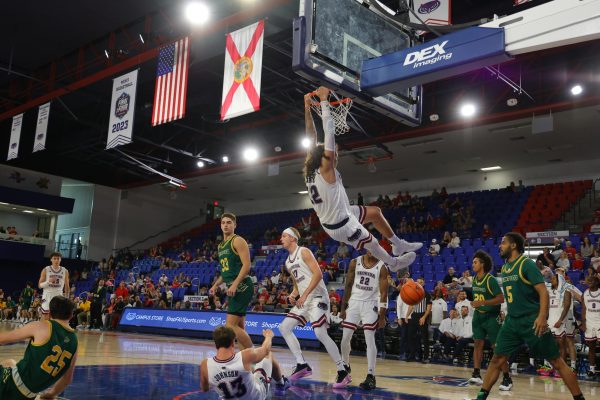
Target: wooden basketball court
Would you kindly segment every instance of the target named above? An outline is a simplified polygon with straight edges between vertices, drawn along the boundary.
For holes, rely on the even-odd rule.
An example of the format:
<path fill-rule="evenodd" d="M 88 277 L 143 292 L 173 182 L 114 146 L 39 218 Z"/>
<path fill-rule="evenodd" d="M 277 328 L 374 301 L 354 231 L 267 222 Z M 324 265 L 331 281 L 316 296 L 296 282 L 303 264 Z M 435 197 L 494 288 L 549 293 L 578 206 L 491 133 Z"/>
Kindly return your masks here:
<path fill-rule="evenodd" d="M 199 340 L 124 333 L 80 332 L 79 336 L 79 359 L 74 381 L 62 396 L 68 399 L 186 399 L 218 399 L 215 393 L 206 394 L 199 392 L 199 365 L 202 358 L 213 356 L 215 352 L 211 342 Z M 337 399 L 341 400 L 376 399 L 446 399 L 459 400 L 476 396 L 478 388 L 467 383 L 472 369 L 438 364 L 409 363 L 395 360 L 378 360 L 376 374 L 378 389 L 371 392 L 362 391 L 357 385 L 366 377 L 366 357 L 356 356 L 351 357 L 353 383 L 345 390 L 334 390 L 331 385 L 335 376 L 335 366 L 324 352 L 305 351 L 305 356 L 314 373 L 308 380 L 301 380 L 284 394 L 273 393 L 273 398 L 288 399 Z M 514 389 L 510 392 L 499 392 L 496 385 L 490 399 L 509 397 L 517 399 L 571 399 L 570 394 L 560 379 L 521 374 L 514 376 Z M 0 347 L 0 359 L 13 358 L 18 360 L 22 357 L 25 347 L 24 343 L 15 345 Z M 274 354 L 287 374 L 293 368 L 294 360 L 290 352 L 283 348 L 276 348 Z M 600 392 L 598 382 L 581 381 L 582 392 L 586 398 L 595 398 Z M 12 330 L 13 324 L 0 323 L 0 331 Z"/>

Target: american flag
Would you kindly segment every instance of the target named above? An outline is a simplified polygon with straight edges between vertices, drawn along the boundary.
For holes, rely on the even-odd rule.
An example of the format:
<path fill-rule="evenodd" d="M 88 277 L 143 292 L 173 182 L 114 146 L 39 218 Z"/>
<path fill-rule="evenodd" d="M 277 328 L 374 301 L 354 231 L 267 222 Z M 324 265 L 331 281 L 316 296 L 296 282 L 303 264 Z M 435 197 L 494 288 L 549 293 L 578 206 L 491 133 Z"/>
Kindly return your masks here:
<path fill-rule="evenodd" d="M 185 116 L 186 101 L 188 69 L 189 51 L 189 37 L 184 38 L 161 48 L 159 52 L 154 100 L 152 118 L 152 126 L 182 118 Z"/>

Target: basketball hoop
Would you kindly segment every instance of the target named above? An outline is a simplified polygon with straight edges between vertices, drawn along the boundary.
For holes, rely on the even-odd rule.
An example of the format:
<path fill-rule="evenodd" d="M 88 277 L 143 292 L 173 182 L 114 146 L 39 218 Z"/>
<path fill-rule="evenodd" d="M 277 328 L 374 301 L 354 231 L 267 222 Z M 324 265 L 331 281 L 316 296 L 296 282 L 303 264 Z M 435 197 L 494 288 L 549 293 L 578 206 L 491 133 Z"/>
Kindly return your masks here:
<path fill-rule="evenodd" d="M 351 129 L 347 123 L 347 116 L 353 102 L 351 98 L 340 98 L 332 91 L 330 91 L 328 100 L 330 105 L 331 114 L 334 120 L 335 134 L 340 135 L 347 133 Z M 311 109 L 322 118 L 320 99 L 318 96 L 316 91 L 310 93 L 311 101 Z"/>

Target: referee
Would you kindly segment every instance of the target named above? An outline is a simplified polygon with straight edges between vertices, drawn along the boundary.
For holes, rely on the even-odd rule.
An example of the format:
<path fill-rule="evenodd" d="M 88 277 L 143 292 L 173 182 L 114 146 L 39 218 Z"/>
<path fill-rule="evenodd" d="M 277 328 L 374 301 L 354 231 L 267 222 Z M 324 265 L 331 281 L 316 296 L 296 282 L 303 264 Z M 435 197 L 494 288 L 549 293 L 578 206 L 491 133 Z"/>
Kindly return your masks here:
<path fill-rule="evenodd" d="M 429 361 L 429 335 L 428 331 L 429 323 L 429 318 L 432 306 L 430 293 L 425 292 L 425 296 L 421 302 L 409 308 L 409 315 L 411 315 L 408 324 L 408 332 L 409 354 L 407 361 L 415 361 L 417 352 L 421 353 L 421 346 L 423 346 L 421 361 L 425 362 Z M 422 286 L 424 286 L 424 278 L 421 277 L 416 280 Z M 412 314 L 410 313 L 412 308 Z"/>

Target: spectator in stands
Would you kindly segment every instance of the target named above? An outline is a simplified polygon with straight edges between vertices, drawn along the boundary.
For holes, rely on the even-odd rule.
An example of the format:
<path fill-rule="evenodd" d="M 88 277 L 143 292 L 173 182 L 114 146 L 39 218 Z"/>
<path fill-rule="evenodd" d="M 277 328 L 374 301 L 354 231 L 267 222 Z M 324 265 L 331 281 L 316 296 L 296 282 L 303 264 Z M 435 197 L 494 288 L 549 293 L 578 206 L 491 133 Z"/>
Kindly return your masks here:
<path fill-rule="evenodd" d="M 551 251 L 552 254 L 557 261 L 559 257 L 560 257 L 560 255 L 563 251 L 563 249 L 561 241 L 559 238 L 554 238 L 553 244 L 553 248 Z"/>
<path fill-rule="evenodd" d="M 181 285 L 177 277 L 176 276 L 173 280 L 171 287 L 174 289 L 176 289 L 180 287 Z"/>
<path fill-rule="evenodd" d="M 442 187 L 439 195 L 442 199 L 446 199 L 448 196 L 448 195 L 447 191 L 445 187 L 446 186 Z"/>
<path fill-rule="evenodd" d="M 251 310 L 254 312 L 264 312 L 265 310 L 265 302 L 264 298 L 258 298 L 258 300 Z"/>
<path fill-rule="evenodd" d="M 341 301 L 341 296 L 333 289 L 332 288 L 329 292 L 329 297 L 331 304 L 335 304 L 339 305 Z"/>
<path fill-rule="evenodd" d="M 547 266 L 545 266 L 539 258 L 536 261 L 536 265 L 540 271 L 546 282 L 549 283 L 553 274 L 552 269 L 551 267 Z"/>
<path fill-rule="evenodd" d="M 598 274 L 600 274 L 600 252 L 597 248 L 596 250 L 595 248 L 593 256 L 590 261 L 589 275 Z"/>
<path fill-rule="evenodd" d="M 340 259 L 344 259 L 349 257 L 350 253 L 348 246 L 343 242 L 339 242 L 339 245 L 337 249 L 336 254 L 339 258 Z"/>
<path fill-rule="evenodd" d="M 462 274 L 461 278 L 459 278 L 458 282 L 467 295 L 467 298 L 472 298 L 472 277 L 469 269 L 466 269 Z"/>
<path fill-rule="evenodd" d="M 575 270 L 583 270 L 584 266 L 584 260 L 578 252 L 575 256 L 575 258 L 572 262 L 572 269 Z"/>
<path fill-rule="evenodd" d="M 330 314 L 330 319 L 332 323 L 337 325 L 341 324 L 343 320 L 342 319 L 339 314 L 339 312 L 337 304 L 331 304 L 330 309 L 331 309 Z"/>
<path fill-rule="evenodd" d="M 277 300 L 277 307 L 278 307 L 285 310 L 289 308 L 289 303 L 288 301 L 289 293 L 286 287 L 282 288 L 278 295 Z"/>
<path fill-rule="evenodd" d="M 375 205 L 381 208 L 383 208 L 384 199 L 382 194 L 379 194 L 375 202 Z"/>
<path fill-rule="evenodd" d="M 460 326 L 460 332 L 457 336 L 457 344 L 455 348 L 454 355 L 454 363 L 457 364 L 462 355 L 464 350 L 467 345 L 473 343 L 472 318 L 472 314 L 471 316 L 472 309 L 466 306 L 462 306 L 460 310 L 461 315 L 462 319 Z"/>
<path fill-rule="evenodd" d="M 16 235 L 18 234 L 16 228 L 17 227 L 11 226 L 13 227 L 8 227 L 7 232 L 10 235 Z"/>
<path fill-rule="evenodd" d="M 278 285 L 280 280 L 280 276 L 281 274 L 279 271 L 275 270 L 274 270 L 270 279 L 271 284 L 274 285 Z"/>
<path fill-rule="evenodd" d="M 522 192 L 525 188 L 523 184 L 522 180 L 517 181 L 519 182 L 518 186 L 516 187 L 516 191 L 518 192 Z"/>
<path fill-rule="evenodd" d="M 124 299 L 128 298 L 129 296 L 129 290 L 128 290 L 124 281 L 119 282 L 119 286 L 115 291 L 114 293 L 116 297 L 121 297 Z"/>
<path fill-rule="evenodd" d="M 357 205 L 361 206 L 364 205 L 364 199 L 362 193 L 359 192 L 357 198 Z"/>
<path fill-rule="evenodd" d="M 319 258 L 325 259 L 327 256 L 327 252 L 324 246 L 323 242 L 321 242 L 318 247 L 315 253 L 315 255 L 317 258 L 321 257 Z"/>
<path fill-rule="evenodd" d="M 441 280 L 439 281 L 437 281 L 434 291 L 439 289 L 441 291 L 442 297 L 445 300 L 449 299 L 448 298 L 448 290 Z"/>
<path fill-rule="evenodd" d="M 447 286 L 451 284 L 456 278 L 457 281 L 458 277 L 455 275 L 455 271 L 454 267 L 450 267 L 449 266 L 447 275 L 444 278 L 442 282 L 443 282 L 443 284 Z"/>
<path fill-rule="evenodd" d="M 269 294 L 269 298 L 266 302 L 267 305 L 276 305 L 277 303 L 278 298 L 277 287 L 274 286 Z"/>
<path fill-rule="evenodd" d="M 436 288 L 433 293 L 433 296 L 431 312 L 431 327 L 433 328 L 434 336 L 434 340 L 438 341 L 439 335 L 439 327 L 442 321 L 447 318 L 448 312 L 448 304 L 444 299 L 442 291 L 440 288 Z"/>
<path fill-rule="evenodd" d="M 571 241 L 566 241 L 566 245 L 564 250 L 568 255 L 569 260 L 573 260 L 575 258 L 575 254 L 577 254 L 577 249 L 574 248 Z"/>
<path fill-rule="evenodd" d="M 102 329 L 104 330 L 108 330 L 111 324 L 112 318 L 113 309 L 114 309 L 116 302 L 117 299 L 115 297 L 111 297 L 109 303 L 105 304 L 102 311 L 103 328 Z"/>
<path fill-rule="evenodd" d="M 173 299 L 173 293 L 169 285 L 166 285 L 164 290 L 161 295 L 161 299 L 165 302 L 168 308 L 171 308 Z"/>
<path fill-rule="evenodd" d="M 537 260 L 538 261 L 539 261 L 545 266 L 552 268 L 556 267 L 555 266 L 556 261 L 549 248 L 546 246 L 543 250 L 543 252 L 538 255 Z"/>
<path fill-rule="evenodd" d="M 392 201 L 388 195 L 385 195 L 384 199 L 383 200 L 382 207 L 387 209 L 392 208 L 393 203 L 392 202 Z"/>
<path fill-rule="evenodd" d="M 81 273 L 81 280 L 85 281 L 86 280 L 88 279 L 88 272 L 87 268 L 84 268 L 82 272 Z"/>
<path fill-rule="evenodd" d="M 556 262 L 556 266 L 557 268 L 561 268 L 565 271 L 568 271 L 570 268 L 570 261 L 568 257 L 568 253 L 566 251 L 562 251 L 560 255 L 558 261 Z"/>
<path fill-rule="evenodd" d="M 484 224 L 482 234 L 481 233 L 482 238 L 487 239 L 491 237 L 492 237 L 492 232 L 488 224 Z"/>
<path fill-rule="evenodd" d="M 473 314 L 473 309 L 471 305 L 471 303 L 467 298 L 466 292 L 463 290 L 459 292 L 455 306 L 455 308 L 462 316 L 462 311 L 461 311 L 463 307 L 467 307 L 469 315 L 472 316 Z"/>
<path fill-rule="evenodd" d="M 79 304 L 77 309 L 78 313 L 77 312 L 78 329 L 84 329 L 89 327 L 90 315 L 91 302 L 89 301 L 88 296 L 84 296 Z"/>
<path fill-rule="evenodd" d="M 455 309 L 450 309 L 449 317 L 445 319 L 440 323 L 439 330 L 441 334 L 439 340 L 443 347 L 443 356 L 446 360 L 450 352 L 450 351 L 456 347 L 457 341 L 458 336 L 459 338 L 462 321 L 459 317 L 458 311 Z"/>
<path fill-rule="evenodd" d="M 441 245 L 437 244 L 437 240 L 434 238 L 433 240 L 432 238 L 431 244 L 429 247 L 429 254 L 433 256 L 437 256 L 439 254 L 440 250 L 440 246 Z"/>
<path fill-rule="evenodd" d="M 516 193 L 517 191 L 516 185 L 515 185 L 514 181 L 511 181 L 509 186 L 506 189 L 510 192 Z"/>
<path fill-rule="evenodd" d="M 0 233 L 5 234 L 6 234 L 6 231 L 4 227 L 2 226 L 0 226 Z"/>
<path fill-rule="evenodd" d="M 460 239 L 458 236 L 457 232 L 452 232 L 452 237 L 450 242 L 448 246 L 451 248 L 459 248 L 460 246 Z"/>
<path fill-rule="evenodd" d="M 452 239 L 451 235 L 449 231 L 445 231 L 442 239 L 441 246 L 442 247 L 448 247 L 450 244 Z"/>
<path fill-rule="evenodd" d="M 15 318 L 16 318 L 17 304 L 13 301 L 11 296 L 7 296 L 4 309 L 2 311 L 2 316 L 4 320 L 9 320 Z"/>
<path fill-rule="evenodd" d="M 117 297 L 117 300 L 115 305 L 112 311 L 111 320 L 109 328 L 113 331 L 115 329 L 120 319 L 126 304 L 123 298 L 121 297 Z"/>
<path fill-rule="evenodd" d="M 583 258 L 588 258 L 592 257 L 594 248 L 588 236 L 584 236 L 583 241 L 580 248 L 580 253 Z"/>

